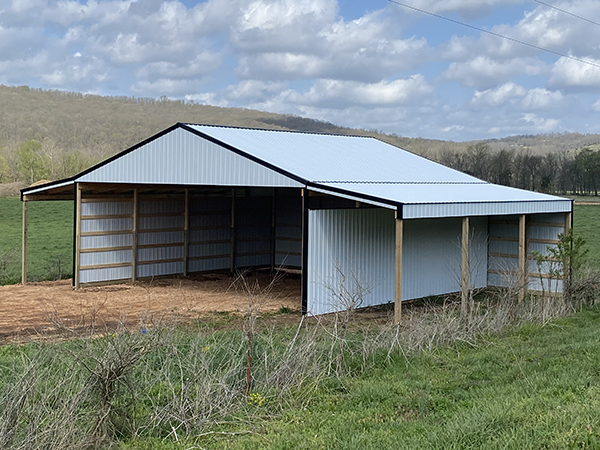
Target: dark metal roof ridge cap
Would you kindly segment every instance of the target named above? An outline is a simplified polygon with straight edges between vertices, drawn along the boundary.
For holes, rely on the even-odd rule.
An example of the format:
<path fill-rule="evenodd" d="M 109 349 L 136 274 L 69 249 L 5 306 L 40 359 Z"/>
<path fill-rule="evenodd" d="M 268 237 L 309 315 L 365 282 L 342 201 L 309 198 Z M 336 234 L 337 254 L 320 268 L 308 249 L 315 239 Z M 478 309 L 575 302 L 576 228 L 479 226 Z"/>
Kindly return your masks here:
<path fill-rule="evenodd" d="M 196 126 L 220 128 L 243 130 L 247 130 L 267 132 L 292 133 L 324 136 L 345 137 L 372 139 L 378 140 L 384 143 L 400 149 L 402 148 L 395 146 L 373 136 L 367 135 L 344 134 L 327 132 L 316 132 L 296 130 L 276 129 L 269 128 L 247 127 L 222 125 L 191 123 L 187 122 L 180 124 L 187 126 Z"/>

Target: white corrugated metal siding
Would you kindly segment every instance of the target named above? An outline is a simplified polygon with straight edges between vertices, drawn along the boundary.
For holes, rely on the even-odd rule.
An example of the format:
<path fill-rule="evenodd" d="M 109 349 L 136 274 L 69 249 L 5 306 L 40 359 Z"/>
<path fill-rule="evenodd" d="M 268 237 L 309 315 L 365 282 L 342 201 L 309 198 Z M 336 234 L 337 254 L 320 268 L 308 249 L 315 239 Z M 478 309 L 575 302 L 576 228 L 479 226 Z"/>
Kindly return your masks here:
<path fill-rule="evenodd" d="M 461 249 L 462 223 L 461 219 L 420 219 L 404 221 L 402 299 L 407 300 L 455 292 L 461 290 L 461 278 L 462 258 Z M 470 287 L 475 288 L 485 287 L 487 282 L 487 218 L 470 218 Z"/>
<path fill-rule="evenodd" d="M 77 182 L 171 184 L 180 185 L 271 186 L 302 187 L 302 184 L 222 147 L 182 129 L 177 129 L 156 139 L 78 178 Z"/>
<path fill-rule="evenodd" d="M 345 309 L 345 300 L 335 295 L 344 292 L 354 295 L 364 291 L 359 306 L 362 307 L 387 303 L 394 301 L 394 276 L 395 226 L 393 211 L 382 209 L 349 209 L 345 210 L 309 210 L 308 287 L 307 313 L 313 315 L 322 314 Z"/>
<path fill-rule="evenodd" d="M 132 270 L 131 264 L 133 256 L 132 246 L 133 242 L 133 203 L 129 201 L 122 201 L 116 200 L 111 202 L 101 201 L 89 201 L 81 204 L 81 228 L 82 234 L 80 244 L 81 251 L 80 258 L 80 282 L 85 283 L 109 281 L 131 278 Z M 121 264 L 119 267 L 101 267 L 85 269 L 86 267 Z M 129 247 L 125 249 L 107 251 L 103 249 Z M 111 218 L 111 216 L 121 216 L 128 215 L 132 217 Z M 123 231 L 123 234 L 112 234 L 110 233 Z M 85 233 L 94 233 L 94 235 L 85 236 Z"/>
<path fill-rule="evenodd" d="M 369 289 L 360 306 L 370 306 L 394 302 L 395 242 L 395 220 L 393 211 L 381 209 L 353 209 L 349 210 L 318 210 L 309 212 L 309 245 L 308 300 L 307 311 L 311 314 L 321 314 L 344 309 L 343 303 L 334 293 L 342 291 L 342 284 L 350 291 L 358 292 L 358 285 Z M 462 228 L 460 219 L 404 220 L 402 297 L 406 300 L 460 291 L 461 286 L 461 238 Z M 471 287 L 486 287 L 487 259 L 487 218 L 472 218 L 470 222 L 470 257 Z"/>
<path fill-rule="evenodd" d="M 562 262 L 554 261 L 543 261 L 539 267 L 536 261 L 532 257 L 531 252 L 536 251 L 545 256 L 549 255 L 548 248 L 555 248 L 553 241 L 558 240 L 558 235 L 564 232 L 565 221 L 566 217 L 564 213 L 540 214 L 528 215 L 526 223 L 528 290 L 542 291 L 542 284 L 545 291 L 562 292 L 562 280 L 547 277 L 549 273 L 562 270 Z M 489 286 L 518 286 L 519 216 L 500 216 L 490 220 L 489 232 L 490 236 L 488 265 L 489 269 L 488 282 Z M 537 274 L 542 274 L 541 279 Z M 536 240 L 543 240 L 537 243 Z"/>

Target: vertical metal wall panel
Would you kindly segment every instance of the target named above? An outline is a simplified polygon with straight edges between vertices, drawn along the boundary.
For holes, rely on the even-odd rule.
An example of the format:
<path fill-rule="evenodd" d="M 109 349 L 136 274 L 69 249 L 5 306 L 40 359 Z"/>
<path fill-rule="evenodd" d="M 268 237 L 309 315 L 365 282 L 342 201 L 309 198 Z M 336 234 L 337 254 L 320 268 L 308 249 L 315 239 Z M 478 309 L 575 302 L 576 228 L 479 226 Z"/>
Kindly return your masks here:
<path fill-rule="evenodd" d="M 529 289 L 535 291 L 544 291 L 558 294 L 563 292 L 563 282 L 555 274 L 562 272 L 563 262 L 552 260 L 549 248 L 556 248 L 559 235 L 565 232 L 564 228 L 566 217 L 565 213 L 557 213 L 555 214 L 539 214 L 533 215 L 528 218 L 529 224 L 527 232 L 528 236 L 528 242 L 527 249 L 529 257 L 528 262 L 528 281 Z M 550 258 L 539 263 L 531 256 L 532 252 L 537 252 L 541 255 Z M 542 242 L 535 242 L 539 240 Z"/>
<path fill-rule="evenodd" d="M 118 215 L 130 215 L 133 211 L 133 204 L 129 201 L 118 200 L 112 201 L 95 201 L 88 199 L 82 204 L 81 227 L 82 232 L 80 248 L 85 251 L 80 252 L 80 283 L 87 283 L 113 281 L 126 279 L 131 277 L 131 265 L 133 254 L 132 245 L 133 239 L 132 232 L 134 220 L 130 217 L 110 217 Z M 120 265 L 116 267 L 100 267 L 104 265 Z M 124 232 L 119 234 L 112 234 L 115 232 Z M 94 233 L 91 235 L 84 235 L 87 233 Z M 115 250 L 104 251 L 110 248 Z"/>
<path fill-rule="evenodd" d="M 184 240 L 184 203 L 183 194 L 177 196 L 159 197 L 150 195 L 145 197 L 142 193 L 139 197 L 138 240 L 136 278 L 141 278 L 151 276 L 169 275 L 183 272 Z"/>
<path fill-rule="evenodd" d="M 270 192 L 251 189 L 247 191 L 247 196 L 236 196 L 235 229 L 235 266 L 240 268 L 246 267 L 269 266 L 271 261 L 271 233 L 272 211 L 272 198 Z"/>
<path fill-rule="evenodd" d="M 444 218 L 440 219 L 420 219 L 404 221 L 402 299 L 406 300 L 457 292 L 461 290 L 461 278 L 462 258 L 461 247 L 462 227 L 460 218 Z M 487 286 L 487 218 L 475 218 L 470 219 L 469 265 L 470 275 L 470 286 L 474 288 L 481 288 Z"/>
<path fill-rule="evenodd" d="M 133 214 L 133 202 L 129 201 L 100 202 L 99 202 L 90 202 L 86 202 L 81 205 L 81 216 L 98 215 L 112 215 Z"/>
<path fill-rule="evenodd" d="M 110 218 L 102 219 L 98 218 L 90 219 L 81 218 L 81 231 L 85 233 L 86 232 L 118 231 L 128 230 L 132 230 L 133 222 L 133 218 Z"/>
<path fill-rule="evenodd" d="M 131 265 L 122 267 L 82 270 L 80 272 L 80 283 L 90 283 L 122 280 L 131 279 L 132 271 Z"/>
<path fill-rule="evenodd" d="M 308 287 L 308 297 L 307 312 L 312 315 L 322 314 L 345 309 L 344 301 L 337 294 L 345 290 L 355 294 L 363 290 L 361 307 L 382 304 L 394 301 L 394 258 L 395 252 L 394 211 L 379 209 L 309 210 Z"/>
<path fill-rule="evenodd" d="M 138 232 L 138 245 L 168 244 L 182 243 L 184 239 L 184 234 L 183 230 L 181 231 L 157 232 L 153 232 L 147 229 L 145 232 Z"/>
<path fill-rule="evenodd" d="M 140 278 L 144 277 L 157 276 L 179 274 L 183 273 L 183 261 L 178 262 L 164 262 L 153 264 L 146 264 L 137 266 L 138 277 Z"/>
<path fill-rule="evenodd" d="M 188 272 L 200 272 L 229 269 L 230 264 L 231 240 L 231 197 L 217 197 L 191 196 L 189 205 L 190 211 L 190 233 L 188 255 Z"/>
<path fill-rule="evenodd" d="M 86 266 L 107 264 L 130 263 L 132 262 L 133 250 L 120 250 L 118 251 L 86 252 L 80 254 L 80 266 Z"/>
<path fill-rule="evenodd" d="M 90 236 L 81 236 L 81 250 L 90 249 L 100 249 L 110 247 L 119 247 L 132 246 L 133 242 L 133 237 L 131 233 L 125 234 L 110 235 Z"/>
<path fill-rule="evenodd" d="M 559 233 L 564 233 L 565 213 L 553 213 L 527 215 L 527 255 L 528 289 L 534 291 L 544 290 L 558 293 L 562 292 L 562 280 L 548 279 L 549 274 L 562 270 L 562 261 L 542 261 L 539 267 L 531 252 L 538 252 L 543 256 L 549 256 L 548 248 L 555 248 Z M 519 283 L 518 271 L 518 262 L 519 244 L 518 240 L 519 226 L 519 215 L 501 216 L 491 218 L 489 229 L 490 236 L 488 262 L 489 269 L 488 278 L 488 285 L 504 287 L 515 286 Z M 543 276 L 540 282 L 539 273 Z"/>
<path fill-rule="evenodd" d="M 276 219 L 275 228 L 275 265 L 280 267 L 301 268 L 302 236 L 302 204 L 301 197 L 297 191 L 280 194 L 275 199 L 275 215 Z"/>
<path fill-rule="evenodd" d="M 519 283 L 518 268 L 519 246 L 519 216 L 511 215 L 491 217 L 489 223 L 488 272 L 488 286 L 502 287 L 515 286 Z"/>

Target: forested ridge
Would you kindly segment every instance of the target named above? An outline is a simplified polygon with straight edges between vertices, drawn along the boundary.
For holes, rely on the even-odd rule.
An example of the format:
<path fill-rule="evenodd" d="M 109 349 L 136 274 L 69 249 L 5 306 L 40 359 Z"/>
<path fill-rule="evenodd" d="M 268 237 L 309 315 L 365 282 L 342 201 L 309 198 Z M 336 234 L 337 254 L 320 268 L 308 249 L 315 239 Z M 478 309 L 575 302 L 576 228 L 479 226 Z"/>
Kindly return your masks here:
<path fill-rule="evenodd" d="M 154 99 L 130 97 L 114 97 L 0 85 L 0 184 L 21 181 L 29 184 L 40 179 L 54 180 L 70 176 L 128 147 L 177 122 L 183 122 L 347 134 L 370 135 L 489 181 L 523 188 L 552 192 L 597 193 L 600 183 L 600 154 L 596 148 L 600 141 L 600 134 L 587 134 L 571 133 L 515 136 L 478 142 L 456 142 L 417 138 L 408 138 L 372 130 L 343 128 L 327 122 L 248 109 L 215 107 L 164 98 Z"/>

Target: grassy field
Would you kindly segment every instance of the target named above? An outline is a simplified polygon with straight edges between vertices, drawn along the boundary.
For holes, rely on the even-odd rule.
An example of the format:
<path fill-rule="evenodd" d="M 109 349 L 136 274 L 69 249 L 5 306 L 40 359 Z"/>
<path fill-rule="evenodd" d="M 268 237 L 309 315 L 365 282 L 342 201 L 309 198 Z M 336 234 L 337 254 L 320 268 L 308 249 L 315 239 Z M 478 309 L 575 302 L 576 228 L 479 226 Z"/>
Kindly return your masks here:
<path fill-rule="evenodd" d="M 488 337 L 474 346 L 462 344 L 404 359 L 398 358 L 391 365 L 382 367 L 305 396 L 298 405 L 277 418 L 259 424 L 255 433 L 232 438 L 200 441 L 201 447 L 219 449 L 374 449 L 540 449 L 600 448 L 600 341 L 599 310 L 595 309 L 545 327 L 527 325 L 501 338 Z"/>
<path fill-rule="evenodd" d="M 0 448 L 56 449 L 117 448 L 132 450 L 219 449 L 365 449 L 600 449 L 600 309 L 596 307 L 581 311 L 573 317 L 541 325 L 530 324 L 445 345 L 406 353 L 396 347 L 388 359 L 387 342 L 379 340 L 375 351 L 368 351 L 380 330 L 362 328 L 345 334 L 344 358 L 339 360 L 339 341 L 333 340 L 331 324 L 306 324 L 298 330 L 284 325 L 271 330 L 258 323 L 255 336 L 253 383 L 250 397 L 244 395 L 246 354 L 240 319 L 231 320 L 228 327 L 215 332 L 206 320 L 195 328 L 134 331 L 92 339 L 77 339 L 59 343 L 0 347 Z M 94 447 L 89 440 L 100 439 Z M 335 368 L 327 370 L 332 360 Z"/>
<path fill-rule="evenodd" d="M 56 279 L 60 272 L 63 278 L 72 276 L 73 202 L 57 201 L 48 202 L 29 202 L 28 207 L 29 226 L 28 247 L 28 266 L 29 280 L 48 280 Z M 0 284 L 8 284 L 20 282 L 21 258 L 22 204 L 18 197 L 0 198 Z"/>

